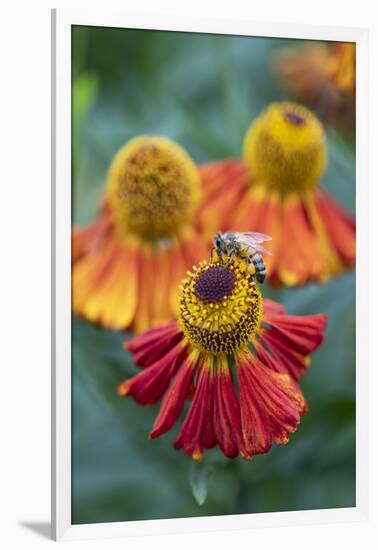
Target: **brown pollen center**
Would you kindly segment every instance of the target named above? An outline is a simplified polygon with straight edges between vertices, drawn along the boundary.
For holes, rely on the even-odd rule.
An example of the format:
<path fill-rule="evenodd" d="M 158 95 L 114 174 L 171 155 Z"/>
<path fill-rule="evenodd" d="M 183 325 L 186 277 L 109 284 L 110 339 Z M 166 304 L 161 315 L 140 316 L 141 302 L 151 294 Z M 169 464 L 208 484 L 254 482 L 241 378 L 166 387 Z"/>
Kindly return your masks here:
<path fill-rule="evenodd" d="M 233 272 L 222 266 L 215 266 L 201 274 L 196 283 L 194 290 L 197 297 L 199 299 L 205 304 L 216 303 L 222 302 L 226 297 L 230 296 L 234 288 L 235 282 L 235 276 Z"/>

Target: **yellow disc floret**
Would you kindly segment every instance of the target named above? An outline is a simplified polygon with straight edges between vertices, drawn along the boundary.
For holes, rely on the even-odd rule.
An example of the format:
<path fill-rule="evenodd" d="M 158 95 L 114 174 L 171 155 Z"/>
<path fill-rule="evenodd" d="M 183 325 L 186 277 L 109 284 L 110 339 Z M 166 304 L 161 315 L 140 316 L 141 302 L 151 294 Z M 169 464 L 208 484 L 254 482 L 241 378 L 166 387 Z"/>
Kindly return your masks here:
<path fill-rule="evenodd" d="M 174 236 L 178 234 L 189 220 L 192 210 L 198 199 L 199 189 L 199 171 L 190 157 L 181 146 L 166 138 L 150 136 L 141 136 L 133 139 L 124 145 L 115 156 L 110 167 L 107 182 L 107 199 L 115 217 L 116 225 L 121 235 L 134 234 L 145 240 L 150 240 Z"/>
<path fill-rule="evenodd" d="M 299 192 L 315 185 L 324 171 L 326 164 L 326 153 L 324 132 L 321 124 L 314 114 L 302 105 L 287 102 L 273 104 L 257 118 L 247 131 L 244 142 L 244 159 L 248 169 L 256 182 L 284 193 L 294 191 Z"/>
<path fill-rule="evenodd" d="M 229 260 L 225 263 L 218 261 L 203 262 L 190 273 L 180 286 L 180 324 L 184 333 L 193 346 L 201 350 L 216 353 L 232 353 L 252 340 L 261 323 L 262 315 L 262 297 L 259 289 L 248 270 L 244 269 L 237 261 Z"/>

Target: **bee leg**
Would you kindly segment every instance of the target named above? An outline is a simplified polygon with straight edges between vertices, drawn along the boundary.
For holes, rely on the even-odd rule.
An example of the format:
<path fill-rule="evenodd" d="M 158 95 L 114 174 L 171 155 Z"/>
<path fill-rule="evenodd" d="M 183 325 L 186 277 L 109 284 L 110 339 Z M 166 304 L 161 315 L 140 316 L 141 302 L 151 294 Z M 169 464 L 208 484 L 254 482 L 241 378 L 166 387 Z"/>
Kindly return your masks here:
<path fill-rule="evenodd" d="M 255 272 L 252 274 L 250 274 L 250 279 L 252 282 L 256 282 L 256 269 Z M 254 266 L 253 262 L 251 258 L 247 258 L 247 263 L 249 267 L 252 265 Z"/>

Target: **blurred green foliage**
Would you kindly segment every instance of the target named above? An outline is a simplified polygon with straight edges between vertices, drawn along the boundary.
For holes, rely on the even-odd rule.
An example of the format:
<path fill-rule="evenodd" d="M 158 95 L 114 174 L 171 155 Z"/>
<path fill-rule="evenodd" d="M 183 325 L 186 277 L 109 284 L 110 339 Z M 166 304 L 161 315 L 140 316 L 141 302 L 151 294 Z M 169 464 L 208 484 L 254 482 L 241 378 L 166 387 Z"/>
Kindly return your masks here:
<path fill-rule="evenodd" d="M 285 304 L 290 313 L 305 314 L 326 311 L 330 317 L 324 345 L 314 354 L 310 371 L 301 383 L 310 408 L 288 445 L 275 447 L 268 455 L 255 457 L 251 462 L 225 459 L 217 450 L 209 452 L 202 467 L 192 467 L 192 460 L 170 447 L 178 427 L 158 440 L 148 442 L 147 437 L 158 407 L 141 408 L 131 399 L 120 399 L 115 392 L 116 384 L 137 371 L 129 355 L 122 347 L 123 335 L 95 327 L 84 321 L 73 320 L 73 464 L 72 522 L 83 523 L 344 507 L 355 506 L 355 274 L 348 273 L 323 285 L 310 285 L 300 289 L 264 290 L 266 294 Z M 73 219 L 75 223 L 86 223 L 94 217 L 109 163 L 117 149 L 126 141 L 137 134 L 159 134 L 169 136 L 183 145 L 198 163 L 240 154 L 243 135 L 251 120 L 271 101 L 287 99 L 270 71 L 273 51 L 291 42 L 287 40 L 100 28 L 73 27 Z M 355 190 L 355 148 L 353 140 L 331 132 L 328 138 L 329 165 L 322 184 L 350 211 L 354 212 Z"/>

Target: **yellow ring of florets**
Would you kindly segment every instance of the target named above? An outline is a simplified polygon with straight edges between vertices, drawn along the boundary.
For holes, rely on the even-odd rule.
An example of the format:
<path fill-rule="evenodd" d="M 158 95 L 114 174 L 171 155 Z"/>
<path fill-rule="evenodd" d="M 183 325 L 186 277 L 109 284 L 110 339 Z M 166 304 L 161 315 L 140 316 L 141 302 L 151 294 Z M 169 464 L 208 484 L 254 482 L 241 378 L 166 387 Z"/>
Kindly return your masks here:
<path fill-rule="evenodd" d="M 232 353 L 252 340 L 261 323 L 263 311 L 263 301 L 259 288 L 253 280 L 249 271 L 236 261 L 230 260 L 225 263 L 219 261 L 203 262 L 197 267 L 193 267 L 193 272 L 188 272 L 188 276 L 180 286 L 180 317 L 179 321 L 183 332 L 194 347 L 203 351 L 215 353 Z M 215 284 L 219 284 L 219 270 L 224 270 L 233 277 L 233 285 L 229 285 L 230 277 L 225 277 L 224 286 L 226 295 L 221 298 L 218 288 L 214 286 L 213 292 L 214 302 L 209 302 L 212 290 L 208 283 L 212 281 L 212 275 L 216 276 Z"/>
<path fill-rule="evenodd" d="M 116 225 L 121 235 L 134 234 L 145 240 L 150 240 L 174 236 L 178 234 L 188 220 L 198 199 L 199 191 L 199 171 L 190 157 L 182 147 L 167 138 L 148 136 L 141 136 L 133 139 L 124 145 L 115 156 L 110 167 L 107 182 L 107 196 L 109 204 L 114 214 Z"/>
<path fill-rule="evenodd" d="M 244 160 L 253 178 L 256 182 L 281 192 L 300 192 L 315 185 L 323 173 L 325 168 L 327 159 L 323 127 L 315 115 L 302 105 L 288 102 L 274 103 L 255 120 L 247 131 L 244 141 Z"/>

